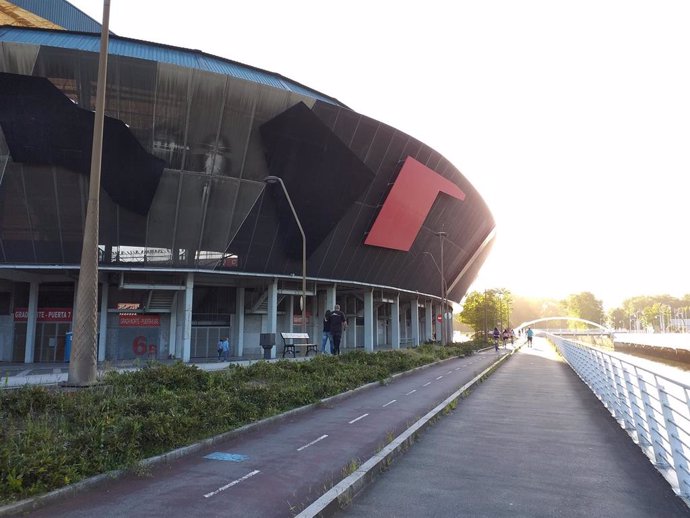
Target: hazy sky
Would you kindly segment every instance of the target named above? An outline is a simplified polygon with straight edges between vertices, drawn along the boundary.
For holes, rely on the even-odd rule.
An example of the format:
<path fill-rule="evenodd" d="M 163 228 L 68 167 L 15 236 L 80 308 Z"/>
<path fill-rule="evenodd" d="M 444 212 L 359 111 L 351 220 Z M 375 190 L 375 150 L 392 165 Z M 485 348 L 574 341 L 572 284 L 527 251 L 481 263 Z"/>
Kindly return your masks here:
<path fill-rule="evenodd" d="M 479 0 L 467 1 L 349 0 L 345 2 L 305 1 L 111 0 L 110 29 L 118 35 L 196 49 L 278 73 L 336 98 L 358 112 L 391 125 L 425 142 L 448 158 L 480 191 L 497 221 L 497 242 L 472 289 L 504 287 L 519 295 L 559 297 L 590 290 L 610 308 L 631 295 L 690 294 L 690 42 L 690 1 L 582 0 Z M 76 0 L 72 3 L 100 22 L 102 15 L 102 0 Z"/>

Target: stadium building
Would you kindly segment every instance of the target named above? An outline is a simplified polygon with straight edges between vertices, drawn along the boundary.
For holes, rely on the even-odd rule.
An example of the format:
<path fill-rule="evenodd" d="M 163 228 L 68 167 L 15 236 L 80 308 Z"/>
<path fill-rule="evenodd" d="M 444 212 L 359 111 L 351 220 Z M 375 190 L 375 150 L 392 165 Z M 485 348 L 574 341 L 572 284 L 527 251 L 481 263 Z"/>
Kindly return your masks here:
<path fill-rule="evenodd" d="M 110 35 L 99 222 L 99 361 L 175 357 L 186 361 L 215 357 L 218 338 L 229 336 L 233 357 L 261 357 L 260 334 L 301 329 L 303 260 L 306 266 L 305 321 L 311 338 L 320 342 L 324 311 L 338 302 L 349 320 L 343 350 L 405 347 L 441 336 L 439 316 L 461 300 L 490 251 L 495 222 L 480 194 L 446 158 L 413 137 L 348 108 L 344 103 L 281 75 L 193 50 Z M 87 202 L 101 25 L 64 0 L 0 0 L 0 362 L 62 362 L 68 352 Z M 273 356 L 282 351 L 279 337 Z"/>

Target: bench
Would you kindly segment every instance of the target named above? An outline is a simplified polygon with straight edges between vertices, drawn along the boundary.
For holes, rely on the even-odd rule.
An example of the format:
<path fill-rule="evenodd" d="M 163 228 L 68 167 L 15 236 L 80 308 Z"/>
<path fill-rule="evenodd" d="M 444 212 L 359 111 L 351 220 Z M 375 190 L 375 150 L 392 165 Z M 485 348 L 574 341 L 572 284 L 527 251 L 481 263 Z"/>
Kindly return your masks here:
<path fill-rule="evenodd" d="M 282 357 L 285 357 L 286 352 L 292 352 L 294 358 L 296 355 L 296 347 L 305 347 L 305 356 L 308 356 L 309 352 L 313 351 L 315 355 L 318 353 L 317 344 L 308 342 L 310 341 L 308 333 L 290 332 L 280 332 L 284 346 Z"/>

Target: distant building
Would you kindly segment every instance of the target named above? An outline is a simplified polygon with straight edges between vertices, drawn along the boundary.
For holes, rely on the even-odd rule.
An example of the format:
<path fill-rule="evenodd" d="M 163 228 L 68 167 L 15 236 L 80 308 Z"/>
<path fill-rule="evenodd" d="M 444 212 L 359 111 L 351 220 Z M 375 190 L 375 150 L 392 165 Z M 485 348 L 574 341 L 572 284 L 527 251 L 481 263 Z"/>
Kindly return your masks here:
<path fill-rule="evenodd" d="M 214 357 L 218 337 L 230 336 L 233 356 L 260 357 L 259 334 L 297 328 L 301 323 L 302 242 L 298 227 L 280 186 L 263 182 L 268 175 L 282 178 L 306 234 L 307 293 L 306 312 L 309 333 L 318 340 L 323 312 L 338 302 L 350 320 L 343 349 L 405 346 L 432 338 L 443 297 L 439 268 L 443 265 L 448 301 L 460 301 L 487 256 L 493 237 L 494 219 L 478 192 L 450 162 L 425 144 L 389 126 L 355 112 L 336 99 L 280 75 L 200 52 L 110 35 L 100 212 L 99 360 L 178 357 L 186 361 Z M 87 197 L 99 46 L 99 24 L 64 0 L 0 2 L 0 39 L 0 360 L 25 363 L 63 361 L 72 319 Z"/>

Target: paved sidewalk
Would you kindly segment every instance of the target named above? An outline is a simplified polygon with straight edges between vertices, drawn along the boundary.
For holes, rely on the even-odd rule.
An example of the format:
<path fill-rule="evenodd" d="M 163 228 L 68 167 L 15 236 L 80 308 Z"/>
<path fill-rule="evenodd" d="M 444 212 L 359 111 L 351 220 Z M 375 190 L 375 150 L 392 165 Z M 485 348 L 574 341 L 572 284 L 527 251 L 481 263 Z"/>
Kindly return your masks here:
<path fill-rule="evenodd" d="M 545 340 L 536 338 L 532 349 L 524 347 L 458 406 L 456 410 L 420 436 L 414 446 L 337 515 L 352 517 L 503 517 L 665 517 L 690 517 L 690 508 L 680 499 L 585 384 L 559 359 Z"/>

